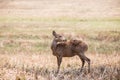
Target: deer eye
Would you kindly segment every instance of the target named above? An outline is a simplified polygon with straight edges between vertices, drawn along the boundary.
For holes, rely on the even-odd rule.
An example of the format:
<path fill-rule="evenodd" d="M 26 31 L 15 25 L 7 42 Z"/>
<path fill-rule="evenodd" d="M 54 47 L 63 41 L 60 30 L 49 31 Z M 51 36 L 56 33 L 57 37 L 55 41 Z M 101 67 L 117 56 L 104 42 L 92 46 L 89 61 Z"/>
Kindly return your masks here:
<path fill-rule="evenodd" d="M 63 36 L 58 36 L 61 37 Z"/>

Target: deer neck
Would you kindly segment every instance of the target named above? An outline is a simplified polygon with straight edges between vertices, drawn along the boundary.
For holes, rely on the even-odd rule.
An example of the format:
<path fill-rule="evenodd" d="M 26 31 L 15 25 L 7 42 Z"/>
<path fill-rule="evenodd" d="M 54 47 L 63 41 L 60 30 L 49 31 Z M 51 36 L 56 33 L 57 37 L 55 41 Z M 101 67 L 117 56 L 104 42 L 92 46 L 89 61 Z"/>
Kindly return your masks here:
<path fill-rule="evenodd" d="M 55 50 L 57 45 L 57 41 L 54 39 L 51 46 L 52 50 Z"/>

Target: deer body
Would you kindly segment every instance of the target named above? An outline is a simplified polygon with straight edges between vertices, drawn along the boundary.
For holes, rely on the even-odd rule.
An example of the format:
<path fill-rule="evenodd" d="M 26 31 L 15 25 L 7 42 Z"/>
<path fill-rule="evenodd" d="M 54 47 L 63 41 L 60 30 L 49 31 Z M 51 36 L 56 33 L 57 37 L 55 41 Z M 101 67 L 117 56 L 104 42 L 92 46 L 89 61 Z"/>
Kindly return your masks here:
<path fill-rule="evenodd" d="M 82 63 L 81 72 L 84 66 L 85 61 L 89 62 L 88 63 L 88 72 L 90 72 L 90 59 L 85 56 L 84 53 L 88 50 L 88 46 L 85 42 L 78 40 L 73 40 L 67 41 L 64 37 L 59 34 L 58 34 L 54 31 L 53 30 L 53 35 L 55 38 L 53 40 L 51 47 L 53 54 L 53 55 L 57 57 L 58 68 L 57 73 L 59 72 L 60 66 L 62 61 L 62 57 L 72 57 L 76 55 L 78 55 L 80 58 L 82 62 Z"/>
<path fill-rule="evenodd" d="M 53 42 L 51 48 L 53 52 L 53 55 L 56 56 L 69 57 L 75 56 L 75 55 L 72 51 L 71 49 L 72 45 L 64 43 L 66 44 L 64 45 L 58 45 L 58 42 L 54 41 Z"/>

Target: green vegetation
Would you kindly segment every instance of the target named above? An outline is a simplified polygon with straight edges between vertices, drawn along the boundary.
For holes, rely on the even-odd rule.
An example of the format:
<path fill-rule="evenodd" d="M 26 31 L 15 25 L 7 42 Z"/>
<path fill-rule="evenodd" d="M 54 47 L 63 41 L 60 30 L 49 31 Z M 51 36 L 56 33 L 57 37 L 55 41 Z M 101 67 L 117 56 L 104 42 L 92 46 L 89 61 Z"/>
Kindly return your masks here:
<path fill-rule="evenodd" d="M 77 17 L 79 18 L 75 17 L 51 17 L 53 18 L 49 17 L 44 18 L 46 17 L 16 17 L 10 16 L 6 17 L 8 16 L 2 16 L 4 17 L 0 17 L 0 22 L 20 22 L 18 21 L 23 22 L 37 22 L 35 21 L 40 22 L 73 22 L 71 23 L 76 22 L 109 22 L 107 21 L 112 22 L 119 22 L 120 20 L 120 18 L 81 18 Z"/>

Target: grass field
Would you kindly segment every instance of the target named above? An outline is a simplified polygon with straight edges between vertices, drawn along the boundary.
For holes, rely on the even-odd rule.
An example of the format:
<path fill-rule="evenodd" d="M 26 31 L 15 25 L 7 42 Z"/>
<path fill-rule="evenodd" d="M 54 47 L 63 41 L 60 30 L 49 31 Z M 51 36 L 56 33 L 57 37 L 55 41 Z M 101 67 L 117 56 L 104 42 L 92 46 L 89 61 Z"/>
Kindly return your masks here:
<path fill-rule="evenodd" d="M 51 1 L 51 2 L 47 0 L 43 1 L 31 0 L 29 3 L 25 0 L 17 1 L 19 0 L 6 0 L 5 2 L 1 0 L 0 11 L 0 80 L 120 80 L 120 23 L 120 9 L 118 4 L 119 0 L 114 1 L 112 0 L 100 1 L 101 4 L 95 0 L 93 5 L 93 3 L 88 0 L 87 1 L 79 0 L 81 1 L 75 0 L 76 1 L 71 0 L 67 1 L 61 0 L 56 0 Z M 68 39 L 75 37 L 82 38 L 88 43 L 89 47 L 88 51 L 86 52 L 86 56 L 91 59 L 91 73 L 87 73 L 87 64 L 85 64 L 85 67 L 82 73 L 80 73 L 81 62 L 78 56 L 76 56 L 69 58 L 63 58 L 63 61 L 61 65 L 60 72 L 56 77 L 55 73 L 57 69 L 57 62 L 56 57 L 52 55 L 52 52 L 50 48 L 51 43 L 53 38 L 52 33 L 53 30 L 64 35 Z M 95 3 L 97 7 L 93 7 Z M 99 8 L 102 4 L 103 8 Z M 43 3 L 46 3 L 45 7 Z M 89 4 L 85 2 L 89 2 L 90 6 Z"/>

